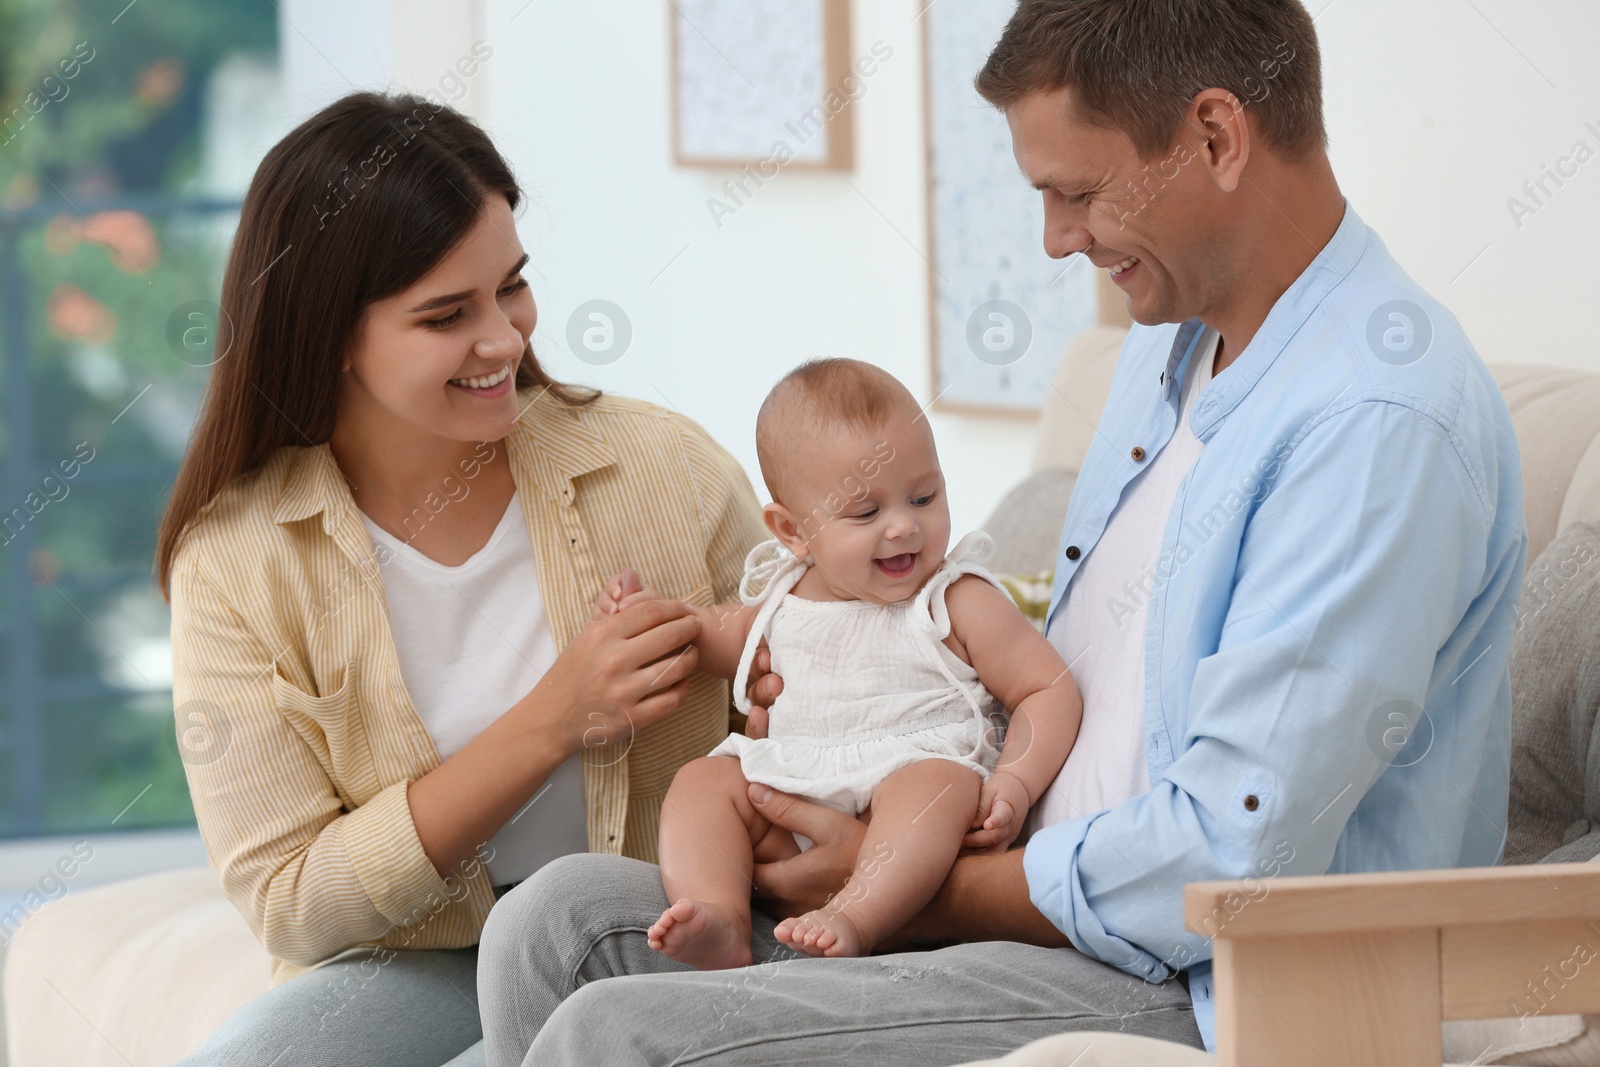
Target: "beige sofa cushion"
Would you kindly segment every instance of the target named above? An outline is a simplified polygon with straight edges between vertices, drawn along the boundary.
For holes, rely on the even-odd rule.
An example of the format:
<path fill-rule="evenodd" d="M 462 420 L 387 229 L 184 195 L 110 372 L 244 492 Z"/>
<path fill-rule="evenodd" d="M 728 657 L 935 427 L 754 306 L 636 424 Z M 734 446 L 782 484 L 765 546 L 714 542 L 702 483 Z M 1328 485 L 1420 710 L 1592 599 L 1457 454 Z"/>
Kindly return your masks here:
<path fill-rule="evenodd" d="M 1032 463 L 1032 470 L 1063 469 L 1076 473 L 1081 467 L 1107 400 L 1126 329 L 1100 326 L 1079 335 L 1069 344 L 1043 403 Z"/>
<path fill-rule="evenodd" d="M 1473 1064 L 1525 1067 L 1591 1067 L 1600 1061 L 1600 1035 L 1595 1031 L 1593 1016 L 1553 1015 L 1531 1017 L 1520 1021 L 1514 1018 L 1449 1022 L 1445 1023 L 1446 1055 Z"/>
<path fill-rule="evenodd" d="M 1079 1032 L 1038 1039 L 1001 1058 L 966 1063 L 959 1067 L 1216 1067 L 1217 1057 L 1199 1050 L 1165 1041 L 1110 1032 Z M 1544 1056 L 1555 1054 L 1568 1058 L 1537 1058 L 1516 1060 L 1519 1067 L 1590 1067 L 1600 1061 L 1594 1058 L 1592 1045 L 1580 1049 L 1574 1043 L 1559 1050 L 1545 1050 Z M 1505 1060 L 1468 1059 L 1467 1048 L 1483 1049 L 1489 1046 L 1486 1042 L 1452 1044 L 1452 1024 L 1445 1024 L 1445 1055 L 1462 1057 L 1457 1060 L 1447 1060 L 1445 1067 L 1475 1067 L 1486 1064 L 1507 1064 Z M 1535 1019 L 1535 1030 L 1552 1021 Z M 1454 1036 L 1465 1036 L 1465 1031 L 1457 1031 Z"/>
<path fill-rule="evenodd" d="M 1583 522 L 1600 526 L 1600 434 L 1597 435 L 1575 467 L 1570 485 L 1558 521 L 1558 532 L 1565 530 L 1574 523 Z"/>
<path fill-rule="evenodd" d="M 996 551 L 986 565 L 993 573 L 1018 576 L 1049 578 L 1053 576 L 1056 554 L 1068 504 L 1077 476 L 1071 471 L 1058 468 L 1043 468 L 1031 473 L 1009 491 L 981 527 L 995 539 Z"/>
<path fill-rule="evenodd" d="M 1587 464 L 1586 481 L 1574 481 L 1577 470 L 1600 436 L 1600 375 L 1541 365 L 1490 364 L 1490 368 L 1512 415 L 1522 462 L 1526 519 L 1529 532 L 1528 559 L 1530 564 L 1575 514 L 1563 514 L 1570 488 L 1593 509 L 1600 499 L 1600 457 Z"/>
<path fill-rule="evenodd" d="M 237 1010 L 269 987 L 270 959 L 237 910 L 224 896 L 216 873 L 207 867 L 157 873 L 71 894 L 31 915 L 11 942 L 5 968 L 4 993 L 8 1027 L 9 1067 L 166 1067 L 186 1055 Z"/>

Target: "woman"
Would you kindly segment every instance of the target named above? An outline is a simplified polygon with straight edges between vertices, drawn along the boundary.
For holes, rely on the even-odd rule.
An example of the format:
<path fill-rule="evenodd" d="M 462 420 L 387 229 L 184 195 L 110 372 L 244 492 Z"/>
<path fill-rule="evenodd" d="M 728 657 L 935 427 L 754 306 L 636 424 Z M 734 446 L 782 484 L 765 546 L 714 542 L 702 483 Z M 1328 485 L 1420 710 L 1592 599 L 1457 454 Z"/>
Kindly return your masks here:
<path fill-rule="evenodd" d="M 494 900 L 550 858 L 587 849 L 654 860 L 659 807 L 676 769 L 727 734 L 727 685 L 694 672 L 696 622 L 681 603 L 708 604 L 734 596 L 746 551 L 764 536 L 757 502 L 742 468 L 692 420 L 643 402 L 564 387 L 543 373 L 528 344 L 537 316 L 512 215 L 523 194 L 484 132 L 452 109 L 415 97 L 358 93 L 340 100 L 298 126 L 266 155 L 249 188 L 224 280 L 217 363 L 159 533 L 156 578 L 171 601 L 177 727 L 199 827 L 224 889 L 273 958 L 273 986 L 212 1035 L 184 1064 L 324 1064 L 436 1067 L 476 1046 L 481 1034 L 474 992 L 477 939 Z M 668 598 L 590 622 L 590 606 L 606 579 L 634 565 Z"/>

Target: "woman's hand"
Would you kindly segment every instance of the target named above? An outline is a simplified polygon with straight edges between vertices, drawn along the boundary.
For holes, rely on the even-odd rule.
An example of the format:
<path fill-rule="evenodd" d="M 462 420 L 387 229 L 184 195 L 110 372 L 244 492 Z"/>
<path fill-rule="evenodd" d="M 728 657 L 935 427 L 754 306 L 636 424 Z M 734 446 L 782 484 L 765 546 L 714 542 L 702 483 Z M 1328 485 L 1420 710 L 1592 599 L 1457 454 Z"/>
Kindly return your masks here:
<path fill-rule="evenodd" d="M 770 863 L 757 863 L 752 871 L 756 897 L 770 904 L 762 909 L 777 919 L 788 918 L 819 908 L 846 883 L 855 865 L 866 830 L 866 823 L 838 811 L 753 782 L 747 792 L 757 811 L 778 827 L 802 834 L 813 842 L 812 847 L 794 857 Z"/>
<path fill-rule="evenodd" d="M 771 654 L 763 638 L 753 659 L 746 694 L 753 704 L 747 717 L 746 734 L 753 738 L 765 738 L 767 733 L 768 709 L 782 691 L 782 678 L 771 672 Z M 591 613 L 591 620 L 605 619 L 640 602 L 661 599 L 661 595 L 644 583 L 640 575 L 631 568 L 626 568 L 608 581 L 597 597 Z M 713 608 L 711 619 L 702 622 L 702 632 L 718 624 L 720 608 Z M 736 649 L 730 664 L 738 659 Z M 714 669 L 715 659 L 707 662 Z"/>
<path fill-rule="evenodd" d="M 615 747 L 618 761 L 626 756 L 633 735 L 677 710 L 687 694 L 689 673 L 695 669 L 698 654 L 690 643 L 698 633 L 699 622 L 681 602 L 656 598 L 589 622 L 568 644 L 537 685 L 452 756 L 408 786 L 407 799 L 419 840 L 438 874 L 446 878 L 478 850 L 533 796 L 560 764 L 581 748 Z"/>
<path fill-rule="evenodd" d="M 634 735 L 676 711 L 687 695 L 690 675 L 698 665 L 698 652 L 691 643 L 699 633 L 700 621 L 679 601 L 645 598 L 619 607 L 615 613 L 592 619 L 569 644 L 521 704 L 529 725 L 545 743 L 558 739 L 567 756 L 581 749 L 628 744 Z"/>

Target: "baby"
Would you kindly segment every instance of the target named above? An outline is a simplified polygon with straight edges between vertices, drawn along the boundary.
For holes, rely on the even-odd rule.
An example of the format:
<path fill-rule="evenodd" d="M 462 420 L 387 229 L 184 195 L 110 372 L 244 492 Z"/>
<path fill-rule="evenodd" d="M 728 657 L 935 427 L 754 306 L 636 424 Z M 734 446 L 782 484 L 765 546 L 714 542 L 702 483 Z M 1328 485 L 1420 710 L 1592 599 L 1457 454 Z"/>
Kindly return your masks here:
<path fill-rule="evenodd" d="M 932 899 L 961 849 L 1001 852 L 1017 837 L 1027 812 L 1059 771 L 1075 739 L 1081 715 L 1081 698 L 1064 662 L 979 561 L 993 544 L 982 531 L 967 535 L 947 558 L 950 518 L 931 428 L 910 393 L 888 373 L 857 360 L 829 359 L 805 363 L 778 383 L 759 410 L 757 456 L 773 502 L 763 512 L 774 537 L 749 553 L 740 604 L 698 608 L 700 669 L 734 678 L 735 702 L 747 713 L 746 682 L 758 644 L 765 638 L 784 690 L 771 707 L 766 738 L 730 735 L 709 754 L 680 768 L 665 799 L 660 822 L 660 861 L 669 907 L 647 933 L 651 948 L 705 970 L 750 964 L 752 865 L 799 854 L 795 835 L 766 821 L 748 799 L 747 784 L 754 781 L 835 807 L 868 823 L 853 875 L 823 907 L 778 924 L 777 939 L 812 956 L 861 956 L 897 930 Z M 611 613 L 655 594 L 617 576 L 598 599 L 596 613 Z M 1011 709 L 1003 751 L 992 743 L 1003 709 Z"/>

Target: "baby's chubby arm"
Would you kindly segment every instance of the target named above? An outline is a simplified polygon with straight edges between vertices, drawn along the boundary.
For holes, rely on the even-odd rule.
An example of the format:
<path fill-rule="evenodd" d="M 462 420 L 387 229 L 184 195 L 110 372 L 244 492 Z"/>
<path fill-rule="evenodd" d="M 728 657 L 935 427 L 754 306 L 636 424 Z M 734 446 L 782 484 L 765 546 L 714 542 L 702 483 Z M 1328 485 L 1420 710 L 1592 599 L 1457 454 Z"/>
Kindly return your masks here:
<path fill-rule="evenodd" d="M 700 669 L 710 674 L 731 680 L 735 677 L 743 648 L 758 609 L 752 605 L 717 604 L 705 607 L 691 605 L 690 609 L 701 622 L 700 633 L 695 642 L 700 652 Z"/>
<path fill-rule="evenodd" d="M 708 606 L 687 605 L 701 623 L 699 636 L 693 642 L 699 651 L 699 670 L 731 680 L 736 673 L 744 643 L 757 610 L 753 605 L 717 604 Z M 631 567 L 619 573 L 608 582 L 597 597 L 591 616 L 597 618 L 615 613 L 641 601 L 662 598 L 660 594 L 646 584 Z"/>
<path fill-rule="evenodd" d="M 953 635 L 986 688 L 1011 711 L 1006 740 L 994 774 L 981 791 L 978 814 L 963 846 L 974 850 L 1003 851 L 1020 832 L 1025 815 L 1057 776 L 1075 742 L 1082 716 L 1081 695 L 1065 663 L 1050 642 L 1024 617 L 1010 597 L 982 579 L 971 575 L 956 580 L 945 593 Z"/>

